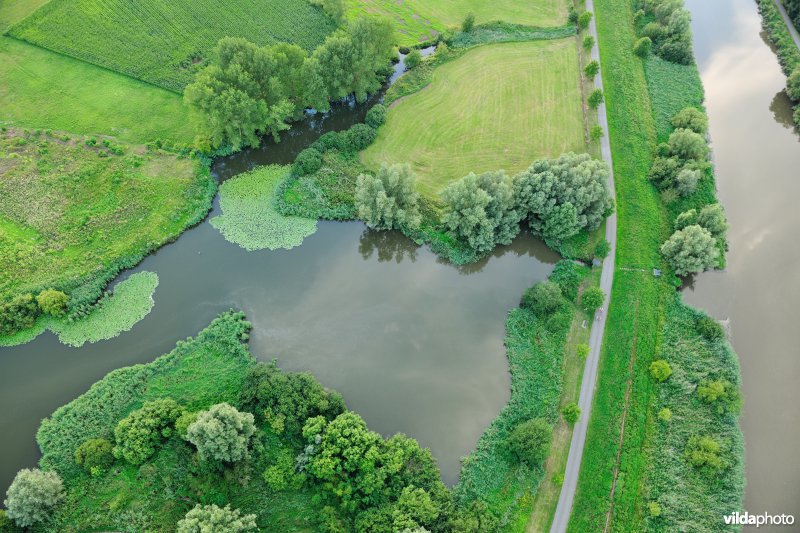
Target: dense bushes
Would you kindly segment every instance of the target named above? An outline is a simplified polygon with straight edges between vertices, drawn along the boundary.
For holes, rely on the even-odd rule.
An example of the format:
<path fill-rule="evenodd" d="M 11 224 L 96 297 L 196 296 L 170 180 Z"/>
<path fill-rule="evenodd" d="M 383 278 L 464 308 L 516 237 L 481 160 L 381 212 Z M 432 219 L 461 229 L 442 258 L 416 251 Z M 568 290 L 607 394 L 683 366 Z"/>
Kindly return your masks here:
<path fill-rule="evenodd" d="M 260 135 L 271 134 L 277 141 L 279 132 L 288 128 L 287 121 L 298 118 L 304 108 L 311 107 L 324 111 L 328 109 L 330 100 L 337 100 L 354 93 L 360 102 L 381 86 L 381 72 L 393 54 L 393 28 L 389 20 L 377 18 L 358 18 L 329 36 L 309 57 L 301 47 L 284 43 L 262 48 L 244 39 L 225 37 L 218 42 L 211 64 L 197 74 L 196 80 L 185 88 L 184 96 L 189 105 L 200 112 L 210 145 L 216 147 L 229 143 L 235 151 L 243 146 L 258 146 Z M 353 142 L 363 142 L 363 137 Z"/>
<path fill-rule="evenodd" d="M 292 170 L 296 175 L 301 176 L 314 173 L 320 169 L 322 165 L 322 154 L 317 150 L 313 148 L 306 148 L 298 154 L 293 164 Z"/>
<path fill-rule="evenodd" d="M 644 14 L 653 21 L 647 23 L 640 31 L 640 36 L 651 40 L 652 48 L 655 53 L 665 60 L 686 65 L 693 63 L 692 39 L 690 26 L 691 18 L 690 12 L 683 7 L 683 0 L 639 0 L 638 4 Z M 645 17 L 639 16 L 639 20 Z"/>
<path fill-rule="evenodd" d="M 113 445 L 108 440 L 100 438 L 92 438 L 87 440 L 78 447 L 75 452 L 75 463 L 84 468 L 85 472 L 96 475 L 100 474 L 112 464 L 114 460 L 113 451 Z"/>
<path fill-rule="evenodd" d="M 7 509 L 7 514 L 18 526 L 29 527 L 48 519 L 55 506 L 64 499 L 63 483 L 57 473 L 50 471 L 42 471 L 38 469 L 23 469 L 18 472 L 7 492 L 7 497 L 4 502 Z"/>
<path fill-rule="evenodd" d="M 368 174 L 362 174 L 358 176 L 356 184 L 355 200 L 358 216 L 372 229 L 415 229 L 420 225 L 421 219 L 419 208 L 419 195 L 415 189 L 416 176 L 408 164 L 398 164 L 390 166 L 384 164 L 374 177 Z"/>
<path fill-rule="evenodd" d="M 37 295 L 36 300 L 42 312 L 54 316 L 59 317 L 66 314 L 68 297 L 64 292 L 53 289 L 46 289 Z"/>
<path fill-rule="evenodd" d="M 131 413 L 125 418 L 119 421 L 114 431 L 116 443 L 114 450 L 114 455 L 119 458 L 123 458 L 134 465 L 142 464 L 155 453 L 158 445 L 172 434 L 172 426 L 175 421 L 182 413 L 181 407 L 172 399 L 165 398 L 143 403 L 141 408 Z"/>
<path fill-rule="evenodd" d="M 371 127 L 376 129 L 385 123 L 386 117 L 386 107 L 381 104 L 377 104 L 369 109 L 365 117 L 365 124 Z"/>
<path fill-rule="evenodd" d="M 239 395 L 239 401 L 243 408 L 267 422 L 274 432 L 281 433 L 285 431 L 293 435 L 299 435 L 306 419 L 321 416 L 329 421 L 346 410 L 342 396 L 336 392 L 325 389 L 308 373 L 284 373 L 272 362 L 253 365 L 246 373 Z"/>
<path fill-rule="evenodd" d="M 15 296 L 10 302 L 0 305 L 0 335 L 9 335 L 33 326 L 41 312 L 36 300 L 31 293 Z"/>

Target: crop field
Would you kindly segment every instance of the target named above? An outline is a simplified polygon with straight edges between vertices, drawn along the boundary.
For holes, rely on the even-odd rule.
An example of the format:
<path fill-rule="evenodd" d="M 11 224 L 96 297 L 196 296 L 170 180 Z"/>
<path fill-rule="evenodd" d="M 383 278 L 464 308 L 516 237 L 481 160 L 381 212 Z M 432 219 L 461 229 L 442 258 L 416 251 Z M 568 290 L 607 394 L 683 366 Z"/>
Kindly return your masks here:
<path fill-rule="evenodd" d="M 0 125 L 68 131 L 75 134 L 111 135 L 123 141 L 141 144 L 158 139 L 191 144 L 195 134 L 193 117 L 179 95 L 126 76 L 7 37 L 0 38 Z"/>
<path fill-rule="evenodd" d="M 539 27 L 560 26 L 566 22 L 567 12 L 567 2 L 563 0 L 539 0 L 528 2 L 520 2 L 513 0 L 367 0 L 347 0 L 349 16 L 357 16 L 363 14 L 378 14 L 387 16 L 396 22 L 400 44 L 409 45 L 434 39 L 441 32 L 448 28 L 460 25 L 466 15 L 471 12 L 475 15 L 476 23 L 483 23 L 493 21 L 502 21 Z"/>
<path fill-rule="evenodd" d="M 206 170 L 190 159 L 180 159 L 171 154 L 153 153 L 137 154 L 138 148 L 107 141 L 109 146 L 104 146 L 103 139 L 72 137 L 66 134 L 26 133 L 10 130 L 0 136 L 0 199 L 0 269 L 4 274 L 0 283 L 0 301 L 19 293 L 51 287 L 70 292 L 90 280 L 103 282 L 123 267 L 130 267 L 156 247 L 173 238 L 207 212 L 215 185 Z"/>
<path fill-rule="evenodd" d="M 449 183 L 469 173 L 501 169 L 514 173 L 524 170 L 536 159 L 556 156 L 567 151 L 586 152 L 577 51 L 573 39 L 497 44 L 478 47 L 435 69 L 431 84 L 422 90 L 397 101 L 388 112 L 386 124 L 380 128 L 376 141 L 361 154 L 367 167 L 376 168 L 382 163 L 410 163 L 419 176 L 419 189 L 429 195 L 434 195 Z"/>
<path fill-rule="evenodd" d="M 10 35 L 54 51 L 84 60 L 178 92 L 188 83 L 221 37 L 229 36 L 242 37 L 261 45 L 290 41 L 310 50 L 318 46 L 336 25 L 319 7 L 312 6 L 307 0 L 233 0 L 226 2 L 207 0 L 162 2 L 158 0 L 140 0 L 136 2 L 121 0 L 52 0 L 10 29 Z"/>

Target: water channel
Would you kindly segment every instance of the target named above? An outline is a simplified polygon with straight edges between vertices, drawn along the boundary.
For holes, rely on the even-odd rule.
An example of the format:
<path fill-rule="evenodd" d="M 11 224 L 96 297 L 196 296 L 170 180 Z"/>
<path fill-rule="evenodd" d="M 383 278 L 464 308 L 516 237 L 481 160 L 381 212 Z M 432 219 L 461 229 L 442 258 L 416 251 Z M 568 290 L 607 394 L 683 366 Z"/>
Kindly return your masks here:
<path fill-rule="evenodd" d="M 800 192 L 800 136 L 792 126 L 791 103 L 783 91 L 786 80 L 763 32 L 754 0 L 729 0 L 725 2 L 686 0 L 692 13 L 696 57 L 706 92 L 720 200 L 725 207 L 731 227 L 729 231 L 730 248 L 726 271 L 702 274 L 684 292 L 685 301 L 721 319 L 730 318 L 733 344 L 741 363 L 745 401 L 742 420 L 746 444 L 747 483 L 745 508 L 751 513 L 791 513 L 800 521 L 800 464 L 796 459 L 800 444 L 800 411 L 797 400 L 797 384 L 800 377 L 796 307 L 800 299 L 800 253 L 796 233 L 800 227 L 800 214 L 796 202 Z"/>
<path fill-rule="evenodd" d="M 38 458 L 34 437 L 40 420 L 82 392 L 112 369 L 151 360 L 171 349 L 178 340 L 194 335 L 220 313 L 232 307 L 243 310 L 254 325 L 250 343 L 252 354 L 263 360 L 277 358 L 281 368 L 312 372 L 323 384 L 341 392 L 350 407 L 364 417 L 371 428 L 387 436 L 400 431 L 416 438 L 437 457 L 446 483 L 457 481 L 460 458 L 473 449 L 481 433 L 508 400 L 510 383 L 503 344 L 505 314 L 518 303 L 524 289 L 547 276 L 558 257 L 537 240 L 524 235 L 480 263 L 461 269 L 441 262 L 425 248 L 418 248 L 400 234 L 369 232 L 362 223 L 320 222 L 318 231 L 293 250 L 248 252 L 226 241 L 206 220 L 142 262 L 134 271 L 156 271 L 160 279 L 152 312 L 131 330 L 114 339 L 76 349 L 61 344 L 48 332 L 27 345 L 0 349 L 0 456 L 0 485 L 4 491 L 19 468 L 34 466 Z M 346 103 L 295 126 L 278 146 L 270 143 L 217 162 L 214 169 L 220 181 L 260 164 L 291 162 L 296 153 L 326 131 L 343 129 L 362 120 L 368 105 Z M 220 213 L 216 201 L 212 217 Z"/>

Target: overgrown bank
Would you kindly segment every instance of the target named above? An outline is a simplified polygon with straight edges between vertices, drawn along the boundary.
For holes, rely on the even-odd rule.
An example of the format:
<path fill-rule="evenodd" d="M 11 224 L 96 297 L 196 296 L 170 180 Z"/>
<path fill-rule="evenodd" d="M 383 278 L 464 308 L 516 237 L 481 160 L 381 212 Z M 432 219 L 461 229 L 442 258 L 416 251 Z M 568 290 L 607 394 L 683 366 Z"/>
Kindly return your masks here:
<path fill-rule="evenodd" d="M 756 0 L 762 19 L 762 24 L 777 52 L 778 58 L 783 71 L 787 78 L 786 92 L 795 104 L 793 117 L 796 125 L 800 128 L 800 49 L 793 39 L 786 24 L 773 0 Z M 794 13 L 796 27 L 800 18 L 800 6 L 795 2 L 786 2 L 788 8 L 791 3 L 790 14 Z"/>
<path fill-rule="evenodd" d="M 719 487 L 705 482 L 683 454 L 690 444 L 687 433 L 712 432 L 715 426 L 708 421 L 688 429 L 681 426 L 681 450 L 663 448 L 664 442 L 657 439 L 657 417 L 654 411 L 656 384 L 649 367 L 656 360 L 662 332 L 671 330 L 674 316 L 666 313 L 675 297 L 673 273 L 682 267 L 673 256 L 667 264 L 659 252 L 671 231 L 680 232 L 680 212 L 716 203 L 712 169 L 702 164 L 692 190 L 682 197 L 675 180 L 690 161 L 674 151 L 678 143 L 671 139 L 676 123 L 683 125 L 676 115 L 687 107 L 700 107 L 702 90 L 693 61 L 670 61 L 651 57 L 638 46 L 645 26 L 651 22 L 669 29 L 653 26 L 647 30 L 673 32 L 677 43 L 686 43 L 687 13 L 678 14 L 669 22 L 676 3 L 647 2 L 638 14 L 631 0 L 614 0 L 597 3 L 596 9 L 611 142 L 614 158 L 618 206 L 617 268 L 586 448 L 569 530 L 574 531 L 666 529 L 680 518 L 673 507 L 659 509 L 648 500 L 656 491 L 653 487 L 663 474 L 659 457 L 679 453 L 681 485 L 695 505 L 708 505 L 707 496 Z M 724 498 L 741 504 L 741 469 L 733 468 L 719 474 L 727 477 L 731 489 Z M 707 241 L 717 251 L 708 253 L 715 263 L 694 264 L 700 270 L 719 264 L 724 255 L 724 239 Z M 706 512 L 701 519 L 701 529 L 718 530 L 722 527 L 720 515 Z M 733 358 L 725 356 L 706 369 L 726 367 L 729 374 L 739 376 Z M 655 180 L 653 168 L 661 168 L 668 181 Z M 741 435 L 735 416 L 728 432 Z M 658 497 L 674 498 L 674 490 L 663 490 Z M 689 142 L 700 154 L 708 151 L 693 140 Z M 741 461 L 741 449 L 732 448 L 732 452 L 737 461 Z M 669 33 L 660 33 L 661 43 L 669 42 Z M 666 273 L 659 278 L 653 276 L 654 267 Z M 658 158 L 675 160 L 655 166 Z"/>

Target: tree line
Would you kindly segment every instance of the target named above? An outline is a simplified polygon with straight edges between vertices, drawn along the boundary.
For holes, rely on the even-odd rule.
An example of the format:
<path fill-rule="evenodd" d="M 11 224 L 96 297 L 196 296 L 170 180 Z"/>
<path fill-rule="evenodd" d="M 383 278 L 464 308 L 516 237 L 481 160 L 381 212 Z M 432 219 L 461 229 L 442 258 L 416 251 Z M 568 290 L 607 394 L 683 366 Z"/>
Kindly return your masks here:
<path fill-rule="evenodd" d="M 207 150 L 228 144 L 235 151 L 244 146 L 257 146 L 261 135 L 270 135 L 278 141 L 280 132 L 289 128 L 288 122 L 300 118 L 307 107 L 326 112 L 332 100 L 338 100 L 354 94 L 358 101 L 364 101 L 368 94 L 380 89 L 385 70 L 393 55 L 394 30 L 391 22 L 381 18 L 360 18 L 348 23 L 329 36 L 311 55 L 298 46 L 285 43 L 262 47 L 241 38 L 224 37 L 217 45 L 210 64 L 198 73 L 193 83 L 185 87 L 184 98 L 191 108 L 199 112 L 202 121 L 203 139 L 199 146 Z"/>
<path fill-rule="evenodd" d="M 687 65 L 694 63 L 692 46 L 691 23 L 691 16 L 689 11 L 683 7 L 683 0 L 638 0 L 638 10 L 635 16 L 635 21 L 640 28 L 640 41 L 636 43 L 634 50 L 640 56 L 647 56 L 651 51 L 663 59 L 672 62 Z"/>

